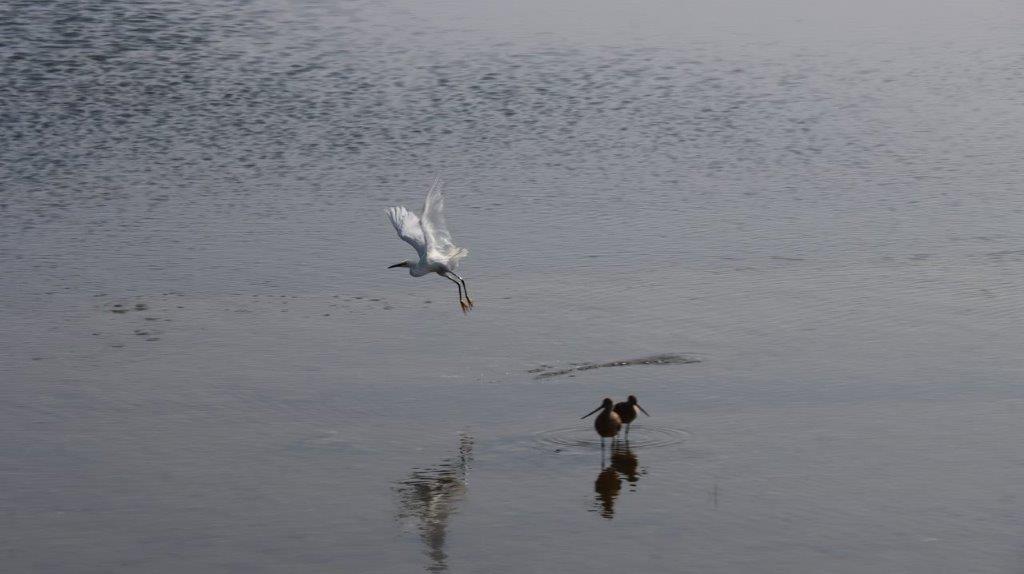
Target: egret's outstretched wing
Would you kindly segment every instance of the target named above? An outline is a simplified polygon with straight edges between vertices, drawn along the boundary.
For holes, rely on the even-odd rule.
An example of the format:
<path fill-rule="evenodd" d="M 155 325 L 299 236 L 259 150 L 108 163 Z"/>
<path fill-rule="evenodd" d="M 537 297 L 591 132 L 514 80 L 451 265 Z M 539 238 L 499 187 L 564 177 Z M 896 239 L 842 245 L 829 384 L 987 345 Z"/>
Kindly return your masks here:
<path fill-rule="evenodd" d="M 426 241 L 428 255 L 448 260 L 453 263 L 468 255 L 468 250 L 456 247 L 453 242 L 443 214 L 444 205 L 443 184 L 441 178 L 436 178 L 428 192 L 425 200 L 421 223 Z"/>
<path fill-rule="evenodd" d="M 421 258 L 427 252 L 427 244 L 421 224 L 420 218 L 403 206 L 397 206 L 386 209 L 388 218 L 397 231 L 399 237 L 414 247 Z"/>

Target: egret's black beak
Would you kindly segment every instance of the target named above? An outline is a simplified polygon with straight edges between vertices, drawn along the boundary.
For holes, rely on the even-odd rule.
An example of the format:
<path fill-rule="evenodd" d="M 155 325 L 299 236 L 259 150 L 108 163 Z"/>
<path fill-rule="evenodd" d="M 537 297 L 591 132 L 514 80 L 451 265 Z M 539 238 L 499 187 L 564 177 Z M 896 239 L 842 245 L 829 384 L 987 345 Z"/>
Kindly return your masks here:
<path fill-rule="evenodd" d="M 604 405 L 600 406 L 581 418 L 581 420 L 586 418 L 597 412 L 602 409 L 605 406 Z"/>
<path fill-rule="evenodd" d="M 406 265 L 408 264 L 405 262 L 402 262 L 395 264 L 388 267 L 388 269 L 407 266 Z"/>

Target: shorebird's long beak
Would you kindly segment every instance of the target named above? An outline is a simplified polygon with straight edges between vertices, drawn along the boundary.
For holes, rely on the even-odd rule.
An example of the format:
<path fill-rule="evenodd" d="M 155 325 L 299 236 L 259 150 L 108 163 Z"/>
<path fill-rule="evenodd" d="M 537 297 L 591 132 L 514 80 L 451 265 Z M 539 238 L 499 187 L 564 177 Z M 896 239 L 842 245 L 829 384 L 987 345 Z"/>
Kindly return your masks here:
<path fill-rule="evenodd" d="M 650 416 L 644 408 L 637 403 L 636 404 L 637 408 L 639 408 L 645 415 L 649 417 Z"/>
<path fill-rule="evenodd" d="M 600 406 L 581 418 L 581 420 L 586 418 L 597 412 L 603 408 L 603 404 L 602 406 Z"/>
<path fill-rule="evenodd" d="M 403 267 L 407 264 L 405 262 L 402 262 L 395 264 L 388 267 L 388 269 L 399 267 Z"/>

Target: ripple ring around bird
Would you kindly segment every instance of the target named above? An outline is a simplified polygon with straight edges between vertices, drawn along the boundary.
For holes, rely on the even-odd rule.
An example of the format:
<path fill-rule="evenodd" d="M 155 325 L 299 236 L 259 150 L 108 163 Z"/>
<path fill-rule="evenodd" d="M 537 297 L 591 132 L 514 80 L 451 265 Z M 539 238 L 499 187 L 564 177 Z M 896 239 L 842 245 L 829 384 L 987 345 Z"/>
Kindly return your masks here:
<path fill-rule="evenodd" d="M 534 436 L 536 445 L 544 449 L 572 447 L 585 448 L 600 447 L 600 440 L 589 425 L 582 425 L 538 432 Z M 632 430 L 629 442 L 631 448 L 658 448 L 681 444 L 690 438 L 691 434 L 685 430 L 645 424 L 635 426 Z M 621 436 L 616 441 L 625 442 Z"/>

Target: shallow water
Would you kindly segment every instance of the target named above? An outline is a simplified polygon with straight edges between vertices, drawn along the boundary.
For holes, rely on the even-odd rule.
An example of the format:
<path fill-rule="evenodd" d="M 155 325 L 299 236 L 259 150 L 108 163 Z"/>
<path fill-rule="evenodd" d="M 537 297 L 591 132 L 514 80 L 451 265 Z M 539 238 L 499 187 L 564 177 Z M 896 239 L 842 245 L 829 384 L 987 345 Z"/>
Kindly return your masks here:
<path fill-rule="evenodd" d="M 1019 2 L 778 2 L 514 3 L 107 3 L 101 6 L 15 2 L 0 20 L 0 432 L 0 550 L 7 568 L 19 571 L 579 572 L 598 567 L 704 572 L 1007 572 L 1021 569 L 1024 304 L 1024 150 Z M 449 283 L 385 268 L 412 255 L 383 219 L 385 206 L 418 203 L 435 173 L 448 179 L 448 222 L 471 253 L 462 268 L 478 307 L 463 317 Z M 608 396 L 633 393 L 651 414 L 636 421 L 629 442 L 602 450 L 583 415 Z"/>

